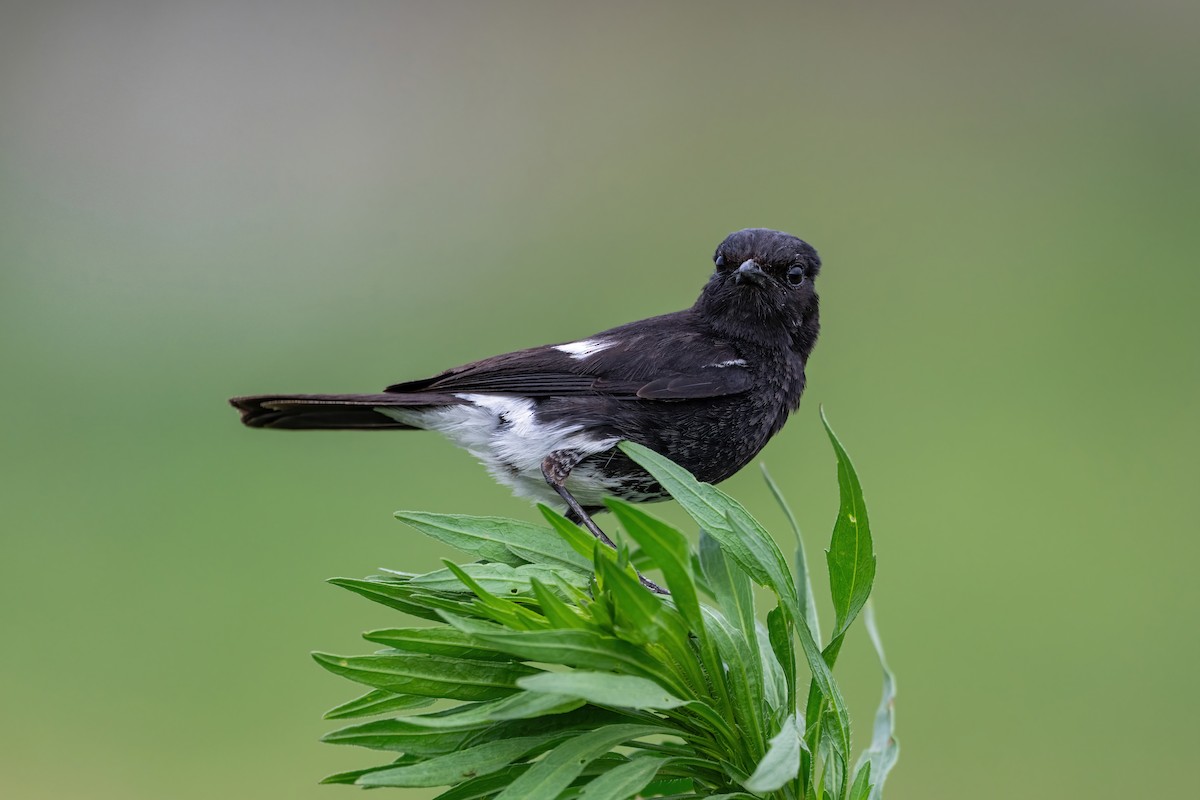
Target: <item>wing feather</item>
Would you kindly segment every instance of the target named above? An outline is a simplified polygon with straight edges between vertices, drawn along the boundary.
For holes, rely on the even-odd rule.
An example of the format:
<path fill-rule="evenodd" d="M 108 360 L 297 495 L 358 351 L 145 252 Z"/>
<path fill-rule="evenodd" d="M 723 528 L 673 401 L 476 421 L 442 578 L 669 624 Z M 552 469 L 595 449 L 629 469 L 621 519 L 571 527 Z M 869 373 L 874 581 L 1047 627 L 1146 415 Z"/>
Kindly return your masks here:
<path fill-rule="evenodd" d="M 712 333 L 700 327 L 691 312 L 681 312 L 614 328 L 583 340 L 590 343 L 603 342 L 607 345 L 586 357 L 572 356 L 570 347 L 560 351 L 558 344 L 512 352 L 464 365 L 426 379 L 395 384 L 384 390 L 389 393 L 493 393 L 540 397 L 579 395 L 605 396 L 633 400 L 686 400 L 737 394 L 749 390 L 754 377 L 732 344 L 714 337 Z"/>

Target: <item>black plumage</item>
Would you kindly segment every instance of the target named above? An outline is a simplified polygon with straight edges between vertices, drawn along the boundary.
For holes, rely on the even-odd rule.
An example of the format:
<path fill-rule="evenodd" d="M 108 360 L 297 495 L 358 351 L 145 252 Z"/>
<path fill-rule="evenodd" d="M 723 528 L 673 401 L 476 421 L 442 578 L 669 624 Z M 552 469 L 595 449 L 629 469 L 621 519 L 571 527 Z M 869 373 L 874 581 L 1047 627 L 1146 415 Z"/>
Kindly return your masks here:
<path fill-rule="evenodd" d="M 609 493 L 636 502 L 663 498 L 661 486 L 614 447 L 625 438 L 655 449 L 709 483 L 724 480 L 749 463 L 798 406 L 805 384 L 805 365 L 819 334 L 819 306 L 814 284 L 822 263 L 813 247 L 792 235 L 767 229 L 746 229 L 727 236 L 714 253 L 715 269 L 696 303 L 688 309 L 619 326 L 580 340 L 493 356 L 425 379 L 394 384 L 380 393 L 363 395 L 261 395 L 231 399 L 246 426 L 293 429 L 432 429 L 441 431 L 484 461 L 494 476 L 520 494 L 539 499 L 563 498 L 570 516 L 603 538 L 589 516 Z"/>

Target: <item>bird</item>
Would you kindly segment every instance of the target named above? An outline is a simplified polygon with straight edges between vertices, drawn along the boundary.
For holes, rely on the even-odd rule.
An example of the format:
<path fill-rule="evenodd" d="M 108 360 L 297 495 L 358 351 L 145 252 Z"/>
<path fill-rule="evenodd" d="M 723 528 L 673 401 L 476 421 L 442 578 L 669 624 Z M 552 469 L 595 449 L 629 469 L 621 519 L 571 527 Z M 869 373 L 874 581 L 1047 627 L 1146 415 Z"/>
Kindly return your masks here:
<path fill-rule="evenodd" d="M 819 298 L 814 285 L 822 264 L 813 246 L 790 233 L 750 227 L 727 235 L 712 256 L 713 270 L 691 308 L 620 325 L 580 339 L 501 354 L 453 368 L 427 378 L 396 383 L 374 394 L 263 394 L 230 399 L 247 427 L 279 429 L 428 430 L 439 432 L 480 460 L 495 479 L 526 499 L 565 506 L 565 516 L 611 547 L 613 543 L 592 519 L 608 496 L 636 503 L 667 499 L 662 486 L 616 446 L 624 439 L 644 445 L 690 471 L 700 482 L 719 483 L 749 464 L 798 407 L 806 385 L 805 367 L 820 334 Z"/>

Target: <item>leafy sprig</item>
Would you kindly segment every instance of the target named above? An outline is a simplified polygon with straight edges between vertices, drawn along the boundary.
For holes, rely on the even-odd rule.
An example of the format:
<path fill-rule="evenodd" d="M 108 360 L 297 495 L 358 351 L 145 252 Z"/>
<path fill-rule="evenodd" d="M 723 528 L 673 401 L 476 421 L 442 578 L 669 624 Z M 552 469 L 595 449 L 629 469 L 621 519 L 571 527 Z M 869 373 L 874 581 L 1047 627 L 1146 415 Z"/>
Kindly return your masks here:
<path fill-rule="evenodd" d="M 420 575 L 391 571 L 365 579 L 334 579 L 333 583 L 435 625 L 370 631 L 363 636 L 385 649 L 362 656 L 313 655 L 324 668 L 371 688 L 369 692 L 326 713 L 329 719 L 379 718 L 330 732 L 324 740 L 398 753 L 391 763 L 328 777 L 325 782 L 375 787 L 447 787 L 438 800 L 585 798 L 611 800 L 639 797 L 816 800 L 877 800 L 898 752 L 893 734 L 895 689 L 867 601 L 874 581 L 875 558 L 862 490 L 851 461 L 822 414 L 837 459 L 840 506 L 826 560 L 835 618 L 831 640 L 822 646 L 813 592 L 798 528 L 776 485 L 766 476 L 797 537 L 795 572 L 772 537 L 737 501 L 650 450 L 626 441 L 620 448 L 655 477 L 702 529 L 696 552 L 683 534 L 635 505 L 609 499 L 608 506 L 635 549 L 609 550 L 549 507 L 540 507 L 548 526 L 499 519 L 399 511 L 398 519 L 478 559 Z M 846 635 L 865 607 L 868 632 L 884 667 L 884 691 L 870 744 L 851 770 L 851 723 L 833 671 Z M 653 595 L 640 584 L 634 567 L 659 570 L 671 595 Z M 753 585 L 765 586 L 775 603 L 763 619 L 756 613 Z"/>

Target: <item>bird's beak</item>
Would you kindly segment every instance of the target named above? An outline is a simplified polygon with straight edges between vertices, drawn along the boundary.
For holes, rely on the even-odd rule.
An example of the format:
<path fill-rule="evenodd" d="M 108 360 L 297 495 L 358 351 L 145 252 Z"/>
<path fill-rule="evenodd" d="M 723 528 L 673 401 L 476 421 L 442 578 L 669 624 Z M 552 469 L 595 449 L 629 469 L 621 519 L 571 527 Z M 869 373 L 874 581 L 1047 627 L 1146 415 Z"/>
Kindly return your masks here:
<path fill-rule="evenodd" d="M 767 281 L 767 276 L 753 259 L 748 259 L 742 263 L 739 267 L 733 274 L 736 283 L 750 282 L 756 285 L 762 285 Z"/>

